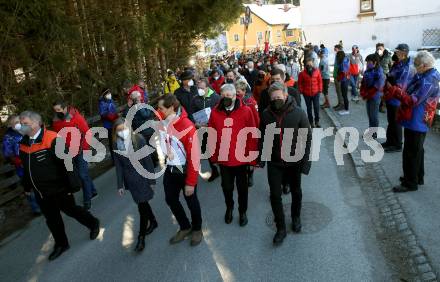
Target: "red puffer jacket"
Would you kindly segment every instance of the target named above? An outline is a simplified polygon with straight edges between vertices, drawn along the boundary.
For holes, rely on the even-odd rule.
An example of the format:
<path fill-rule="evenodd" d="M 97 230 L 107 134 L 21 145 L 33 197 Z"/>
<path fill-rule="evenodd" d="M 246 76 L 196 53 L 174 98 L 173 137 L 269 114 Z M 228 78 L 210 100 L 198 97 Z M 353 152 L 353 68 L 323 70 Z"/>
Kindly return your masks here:
<path fill-rule="evenodd" d="M 308 74 L 306 70 L 304 70 L 299 74 L 298 81 L 298 86 L 300 93 L 301 93 L 306 96 L 315 96 L 320 93 L 321 93 L 323 88 L 322 81 L 322 77 L 320 72 L 318 69 L 314 69 L 314 70 L 311 76 Z"/>
<path fill-rule="evenodd" d="M 69 127 L 76 127 L 80 131 L 81 135 L 81 144 L 80 148 L 83 150 L 89 150 L 90 147 L 88 142 L 92 134 L 88 133 L 89 129 L 87 122 L 84 117 L 80 114 L 78 110 L 73 107 L 68 107 L 68 115 L 67 119 L 61 120 L 57 118 L 54 118 L 52 125 L 54 131 L 58 132 L 64 128 Z M 71 150 L 70 146 L 71 140 L 71 134 L 67 134 L 66 136 L 62 136 L 66 141 L 66 146 L 68 146 L 70 152 Z"/>
<path fill-rule="evenodd" d="M 213 148 L 211 144 L 209 150 L 214 153 L 210 159 L 213 163 L 216 163 L 226 166 L 255 165 L 258 154 L 257 147 L 258 149 L 257 138 L 252 138 L 249 132 L 245 135 L 239 134 L 243 128 L 251 128 L 256 129 L 255 119 L 254 118 L 250 108 L 244 105 L 240 99 L 236 99 L 234 110 L 231 112 L 227 112 L 222 104 L 222 100 L 220 100 L 219 104 L 212 110 L 209 122 L 208 127 L 215 129 L 217 133 L 217 138 Z M 252 152 L 257 152 L 256 153 L 249 154 Z"/>
<path fill-rule="evenodd" d="M 220 91 L 222 86 L 225 82 L 225 78 L 224 76 L 220 76 L 219 79 L 216 80 L 212 77 L 209 78 L 209 82 L 214 91 L 218 94 L 220 94 Z"/>

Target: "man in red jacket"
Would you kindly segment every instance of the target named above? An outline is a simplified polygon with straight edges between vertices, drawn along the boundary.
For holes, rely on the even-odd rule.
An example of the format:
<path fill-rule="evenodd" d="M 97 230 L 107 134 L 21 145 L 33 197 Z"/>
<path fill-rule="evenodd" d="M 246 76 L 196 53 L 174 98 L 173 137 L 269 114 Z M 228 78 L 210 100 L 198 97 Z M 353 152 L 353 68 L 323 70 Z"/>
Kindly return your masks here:
<path fill-rule="evenodd" d="M 82 183 L 83 193 L 83 204 L 85 209 L 89 210 L 91 207 L 91 200 L 98 195 L 93 182 L 89 174 L 87 161 L 83 158 L 83 151 L 91 149 L 86 139 L 89 127 L 84 117 L 80 114 L 78 110 L 73 107 L 69 106 L 63 101 L 58 101 L 53 104 L 53 109 L 55 114 L 52 125 L 54 131 L 59 132 L 64 128 L 75 127 L 80 131 L 81 137 L 79 151 L 73 158 L 73 164 L 78 173 Z M 66 140 L 66 144 L 69 148 L 69 153 L 74 153 L 75 149 L 71 144 L 72 142 L 70 134 L 63 136 Z"/>
<path fill-rule="evenodd" d="M 203 238 L 201 210 L 199 201 L 197 197 L 196 191 L 199 172 L 200 156 L 199 147 L 195 126 L 189 119 L 185 109 L 181 106 L 175 95 L 167 94 L 160 97 L 158 101 L 158 112 L 162 121 L 162 125 L 159 129 L 160 135 L 160 142 L 162 150 L 167 157 L 166 168 L 163 181 L 166 202 L 170 208 L 179 225 L 180 229 L 175 236 L 170 239 L 170 244 L 175 244 L 181 242 L 191 234 L 191 246 L 199 245 Z M 189 221 L 179 199 L 180 194 L 183 189 L 184 197 L 191 214 L 192 223 Z"/>
<path fill-rule="evenodd" d="M 211 162 L 219 164 L 223 190 L 226 206 L 225 222 L 228 224 L 232 223 L 234 204 L 233 198 L 234 180 L 237 185 L 240 219 L 240 226 L 244 226 L 249 222 L 246 215 L 248 203 L 248 175 L 247 170 L 249 165 L 255 165 L 258 156 L 256 136 L 249 136 L 251 132 L 242 130 L 246 128 L 256 129 L 255 120 L 249 107 L 244 105 L 241 99 L 237 98 L 236 89 L 233 84 L 226 84 L 221 89 L 221 94 L 222 98 L 217 106 L 212 110 L 208 126 L 217 131 L 217 140 L 215 148 L 210 148 L 213 152 Z M 254 152 L 256 153 L 255 158 L 250 155 Z"/>
<path fill-rule="evenodd" d="M 313 59 L 309 58 L 305 62 L 306 64 L 305 69 L 299 74 L 298 83 L 299 91 L 304 97 L 307 109 L 307 113 L 309 121 L 311 126 L 319 128 L 320 127 L 319 120 L 320 120 L 319 115 L 319 95 L 322 91 L 323 87 L 321 74 L 319 69 L 315 68 L 313 64 Z M 312 108 L 313 107 L 314 116 L 313 117 Z"/>
<path fill-rule="evenodd" d="M 216 93 L 220 93 L 221 86 L 225 83 L 225 77 L 220 75 L 219 71 L 216 69 L 214 69 L 211 73 L 211 74 L 209 78 L 209 83 Z"/>

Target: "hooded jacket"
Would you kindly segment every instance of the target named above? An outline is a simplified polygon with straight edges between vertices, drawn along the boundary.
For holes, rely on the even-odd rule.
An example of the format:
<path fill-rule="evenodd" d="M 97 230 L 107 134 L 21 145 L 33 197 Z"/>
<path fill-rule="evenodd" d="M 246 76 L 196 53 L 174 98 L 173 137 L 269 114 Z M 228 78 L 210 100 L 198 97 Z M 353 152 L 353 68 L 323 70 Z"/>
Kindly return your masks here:
<path fill-rule="evenodd" d="M 311 149 L 312 131 L 306 114 L 301 108 L 297 107 L 292 97 L 288 96 L 287 100 L 283 108 L 279 111 L 275 112 L 271 108 L 267 108 L 263 113 L 260 125 L 261 136 L 259 143 L 260 161 L 268 161 L 275 165 L 282 166 L 291 166 L 300 163 L 302 173 L 308 174 L 311 166 L 311 162 L 309 159 Z M 264 156 L 264 143 L 267 125 L 275 123 L 276 127 L 281 129 L 281 134 L 275 134 L 272 144 L 269 145 L 269 159 Z M 294 155 L 297 149 L 297 145 L 303 146 L 299 152 L 304 152 L 303 157 L 297 162 L 286 162 L 283 158 L 283 153 L 288 153 L 283 146 L 283 142 L 291 142 L 290 147 L 290 156 Z M 299 140 L 299 131 L 300 127 L 307 130 L 307 135 L 305 140 Z M 293 136 L 288 136 L 290 140 L 286 141 L 284 134 L 286 129 L 293 129 Z"/>
<path fill-rule="evenodd" d="M 257 150 L 257 139 L 250 136 L 250 133 L 244 136 L 239 135 L 240 131 L 245 128 L 257 128 L 251 111 L 249 107 L 244 105 L 240 98 L 236 98 L 234 107 L 232 111 L 227 111 L 223 104 L 223 99 L 219 102 L 217 106 L 212 110 L 208 125 L 208 127 L 215 129 L 217 133 L 215 148 L 208 148 L 213 155 L 210 159 L 213 163 L 231 167 L 245 165 L 256 165 L 256 159 L 249 161 L 239 160 L 237 157 L 236 150 L 242 149 L 245 157 L 249 157 L 249 152 Z M 228 152 L 220 152 L 221 147 L 229 149 Z M 223 131 L 224 129 L 228 130 L 227 127 L 232 132 Z"/>
<path fill-rule="evenodd" d="M 299 75 L 298 84 L 299 92 L 305 96 L 307 96 L 312 97 L 317 95 L 322 92 L 323 86 L 321 74 L 319 70 L 314 68 L 311 76 L 307 71 L 308 70 L 303 70 Z"/>
<path fill-rule="evenodd" d="M 186 185 L 193 186 L 197 185 L 200 165 L 200 149 L 195 126 L 189 119 L 187 114 L 184 108 L 179 107 L 177 114 L 177 118 L 172 121 L 167 126 L 163 126 L 163 124 L 159 127 L 160 141 L 162 151 L 167 155 L 172 154 L 174 158 L 170 159 L 167 159 L 167 166 L 181 166 L 186 168 L 186 176 L 185 181 Z"/>
<path fill-rule="evenodd" d="M 108 129 L 111 129 L 113 125 L 114 120 L 118 119 L 118 115 L 116 107 L 112 99 L 108 100 L 103 97 L 99 99 L 99 114 L 103 123 L 103 126 Z"/>
<path fill-rule="evenodd" d="M 385 76 L 383 71 L 380 66 L 376 68 L 368 69 L 364 72 L 363 78 L 361 84 L 360 95 L 366 100 L 379 100 L 383 94 L 383 90 L 385 83 Z"/>
<path fill-rule="evenodd" d="M 167 94 L 174 94 L 174 93 L 180 86 L 179 82 L 174 78 L 167 77 L 164 83 L 164 93 Z"/>
<path fill-rule="evenodd" d="M 78 110 L 73 107 L 68 107 L 66 118 L 61 120 L 56 116 L 54 117 L 52 125 L 53 128 L 57 133 L 64 128 L 71 127 L 75 127 L 79 130 L 81 134 L 80 149 L 84 150 L 88 150 L 90 147 L 88 141 L 91 137 L 89 132 L 89 127 L 87 122 L 84 117 L 80 114 Z M 66 141 L 66 145 L 70 148 L 71 138 L 71 134 L 67 134 L 66 136 L 62 136 Z"/>

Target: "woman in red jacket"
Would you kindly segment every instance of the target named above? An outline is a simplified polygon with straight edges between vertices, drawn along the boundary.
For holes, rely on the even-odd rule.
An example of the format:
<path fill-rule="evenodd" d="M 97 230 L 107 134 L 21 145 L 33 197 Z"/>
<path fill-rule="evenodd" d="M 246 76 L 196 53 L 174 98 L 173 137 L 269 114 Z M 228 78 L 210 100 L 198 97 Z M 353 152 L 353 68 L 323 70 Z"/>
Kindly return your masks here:
<path fill-rule="evenodd" d="M 323 86 L 321 74 L 319 69 L 313 67 L 313 60 L 310 58 L 306 60 L 306 65 L 304 70 L 299 74 L 298 83 L 299 90 L 304 96 L 307 108 L 307 113 L 309 121 L 312 127 L 320 128 L 319 119 L 319 95 L 322 91 Z M 312 105 L 313 107 L 314 116 L 313 117 L 312 110 Z"/>
<path fill-rule="evenodd" d="M 212 72 L 210 77 L 209 78 L 209 83 L 216 93 L 220 93 L 221 86 L 225 83 L 225 77 L 220 75 L 219 71 L 215 69 Z"/>

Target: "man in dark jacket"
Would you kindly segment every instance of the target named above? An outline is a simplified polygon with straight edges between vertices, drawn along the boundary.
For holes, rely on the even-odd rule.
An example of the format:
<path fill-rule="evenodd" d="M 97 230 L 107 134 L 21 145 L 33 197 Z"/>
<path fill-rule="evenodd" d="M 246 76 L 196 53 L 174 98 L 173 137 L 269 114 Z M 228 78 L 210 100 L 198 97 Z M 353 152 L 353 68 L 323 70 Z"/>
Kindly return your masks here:
<path fill-rule="evenodd" d="M 27 195 L 32 189 L 35 193 L 37 201 L 46 220 L 47 225 L 55 241 L 55 246 L 53 251 L 49 256 L 49 260 L 54 260 L 64 252 L 69 249 L 69 243 L 64 228 L 64 223 L 60 211 L 74 218 L 83 225 L 90 229 L 90 240 L 96 239 L 99 234 L 99 220 L 92 215 L 86 210 L 76 204 L 73 193 L 79 190 L 79 185 L 75 183 L 73 174 L 67 170 L 62 159 L 58 158 L 55 151 L 56 143 L 60 141 L 56 132 L 47 130 L 43 126 L 41 116 L 37 113 L 29 111 L 25 111 L 20 116 L 21 130 L 25 136 L 23 138 L 20 145 L 20 158 L 24 166 L 24 171 L 23 184 Z"/>
<path fill-rule="evenodd" d="M 181 105 L 185 110 L 187 114 L 189 119 L 193 122 L 194 122 L 194 120 L 192 116 L 193 112 L 191 107 L 192 103 L 192 100 L 198 95 L 198 91 L 196 86 L 194 84 L 193 76 L 194 76 L 192 72 L 188 70 L 185 70 L 180 77 L 181 83 L 182 81 L 182 86 L 178 89 L 174 93 L 176 97 Z"/>
<path fill-rule="evenodd" d="M 247 61 L 247 69 L 244 70 L 243 74 L 245 78 L 249 84 L 251 88 L 252 90 L 253 88 L 255 83 L 258 79 L 258 77 L 259 71 L 254 68 L 254 63 L 253 61 L 249 61 L 248 63 Z"/>
<path fill-rule="evenodd" d="M 312 137 L 312 131 L 307 116 L 301 108 L 297 107 L 292 97 L 288 95 L 287 90 L 283 83 L 275 82 L 270 86 L 269 91 L 271 100 L 270 105 L 263 113 L 260 123 L 260 128 L 262 135 L 259 146 L 260 150 L 260 166 L 264 166 L 264 161 L 268 161 L 268 178 L 270 189 L 270 194 L 271 204 L 274 215 L 277 231 L 273 240 L 274 245 L 280 245 L 286 236 L 286 227 L 281 195 L 282 193 L 282 181 L 283 175 L 289 175 L 288 179 L 291 189 L 292 200 L 291 213 L 294 232 L 301 232 L 301 222 L 300 217 L 302 197 L 301 182 L 301 173 L 308 174 L 311 166 L 309 159 Z M 281 129 L 280 134 L 274 134 L 274 139 L 268 146 L 264 147 L 264 140 L 271 135 L 271 129 L 276 132 L 275 127 Z M 283 148 L 283 140 L 287 140 L 292 141 L 290 151 Z M 293 136 L 284 135 L 285 130 L 293 130 Z"/>

